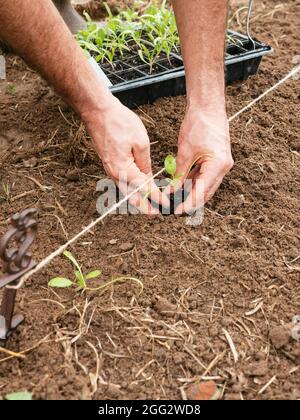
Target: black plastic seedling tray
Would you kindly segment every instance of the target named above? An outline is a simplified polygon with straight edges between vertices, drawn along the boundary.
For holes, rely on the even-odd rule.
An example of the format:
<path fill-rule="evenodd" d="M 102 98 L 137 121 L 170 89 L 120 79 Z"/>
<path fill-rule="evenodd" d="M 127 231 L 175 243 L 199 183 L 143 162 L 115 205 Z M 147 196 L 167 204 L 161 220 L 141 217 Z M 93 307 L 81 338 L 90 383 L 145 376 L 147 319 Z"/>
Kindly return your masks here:
<path fill-rule="evenodd" d="M 149 67 L 139 61 L 138 55 L 134 53 L 122 60 L 115 61 L 113 67 L 109 64 L 100 66 L 111 82 L 113 86 L 110 88 L 114 95 L 120 99 L 122 103 L 132 108 L 144 104 L 153 102 L 161 97 L 182 95 L 186 93 L 185 77 L 185 73 L 182 59 L 179 51 L 171 54 L 171 60 L 172 66 L 171 70 L 167 57 L 162 57 L 153 68 L 153 74 L 149 74 Z M 271 47 L 263 43 L 256 40 L 251 40 L 246 36 L 233 31 L 227 31 L 232 39 L 234 39 L 234 43 L 228 45 L 225 58 L 226 70 L 226 83 L 230 84 L 236 81 L 246 81 L 248 77 L 257 73 L 262 57 L 272 51 Z"/>

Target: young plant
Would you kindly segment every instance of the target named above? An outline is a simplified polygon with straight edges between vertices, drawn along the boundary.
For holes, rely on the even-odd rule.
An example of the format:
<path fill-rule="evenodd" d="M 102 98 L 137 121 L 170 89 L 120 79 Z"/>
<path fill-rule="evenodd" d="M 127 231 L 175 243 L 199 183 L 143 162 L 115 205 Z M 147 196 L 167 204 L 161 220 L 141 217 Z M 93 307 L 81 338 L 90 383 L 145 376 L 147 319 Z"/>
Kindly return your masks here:
<path fill-rule="evenodd" d="M 56 277 L 52 279 L 48 282 L 48 286 L 54 288 L 69 288 L 75 286 L 78 291 L 87 291 L 85 290 L 94 291 L 98 291 L 102 289 L 105 289 L 115 283 L 128 281 L 132 281 L 137 283 L 140 287 L 142 294 L 143 288 L 143 283 L 138 279 L 131 277 L 119 277 L 115 278 L 108 282 L 102 285 L 97 288 L 88 288 L 88 281 L 94 279 L 98 278 L 102 275 L 102 271 L 98 270 L 92 271 L 87 274 L 83 274 L 82 268 L 76 259 L 71 252 L 65 250 L 64 255 L 72 264 L 74 268 L 75 280 L 63 277 Z"/>
<path fill-rule="evenodd" d="M 61 277 L 57 277 L 50 280 L 48 284 L 50 287 L 57 288 L 68 288 L 72 286 L 77 286 L 81 290 L 87 290 L 87 281 L 93 279 L 100 277 L 103 273 L 99 270 L 96 270 L 84 275 L 82 271 L 81 267 L 74 256 L 68 251 L 64 251 L 64 255 L 73 265 L 75 269 L 74 273 L 75 275 L 75 280 L 73 281 L 67 278 Z"/>
<path fill-rule="evenodd" d="M 155 63 L 165 54 L 171 66 L 171 52 L 180 52 L 180 43 L 174 11 L 168 5 L 166 0 L 160 2 L 154 0 L 144 7 L 143 2 L 135 2 L 135 5 L 114 15 L 108 5 L 104 3 L 107 13 L 107 18 L 104 27 L 100 27 L 91 21 L 91 19 L 86 12 L 85 15 L 87 22 L 87 28 L 79 31 L 76 37 L 79 44 L 87 54 L 91 55 L 95 58 L 97 62 L 103 63 L 108 62 L 114 67 L 114 62 L 121 58 L 125 52 L 131 52 L 138 55 L 141 61 L 149 66 L 149 72 L 152 73 Z M 228 35 L 228 44 L 238 44 L 234 36 Z"/>
<path fill-rule="evenodd" d="M 121 57 L 127 51 L 137 52 L 141 61 L 149 65 L 151 74 L 154 65 L 163 51 L 169 59 L 172 50 L 177 48 L 179 44 L 179 40 L 174 13 L 169 9 L 165 0 L 159 6 L 156 1 L 151 5 L 146 7 L 142 15 L 140 11 L 142 4 L 138 4 L 114 16 L 111 10 L 107 4 L 105 5 L 108 16 L 105 27 L 99 27 L 91 21 L 90 17 L 86 14 L 87 24 L 87 28 L 78 32 L 76 38 L 80 46 L 89 54 L 95 57 L 96 61 L 103 63 L 107 61 L 112 64 L 115 59 Z"/>
<path fill-rule="evenodd" d="M 11 198 L 11 187 L 9 181 L 2 181 L 2 187 L 5 197 L 4 197 L 7 202 L 9 202 Z"/>
<path fill-rule="evenodd" d="M 15 84 L 9 83 L 11 84 L 8 84 L 6 89 L 7 93 L 12 94 L 10 95 L 14 95 L 17 91 L 17 88 Z"/>
<path fill-rule="evenodd" d="M 155 48 L 153 44 L 148 47 L 144 44 L 140 44 L 141 49 L 139 49 L 138 54 L 140 58 L 144 63 L 149 65 L 150 70 L 150 74 L 152 73 L 154 64 L 155 64 L 159 55 L 161 51 L 161 49 L 159 49 Z"/>
<path fill-rule="evenodd" d="M 176 174 L 177 169 L 176 158 L 172 155 L 168 155 L 165 159 L 164 163 L 164 167 L 166 172 L 170 177 L 166 179 L 168 183 L 170 185 L 175 187 L 178 182 L 182 176 L 184 174 Z"/>

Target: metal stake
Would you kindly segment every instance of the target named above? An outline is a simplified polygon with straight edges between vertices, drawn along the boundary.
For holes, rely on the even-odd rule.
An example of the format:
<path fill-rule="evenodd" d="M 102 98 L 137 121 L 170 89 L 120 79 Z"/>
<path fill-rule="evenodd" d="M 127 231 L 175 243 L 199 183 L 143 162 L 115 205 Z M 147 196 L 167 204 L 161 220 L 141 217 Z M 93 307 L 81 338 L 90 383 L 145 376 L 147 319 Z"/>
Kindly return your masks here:
<path fill-rule="evenodd" d="M 3 268 L 6 273 L 0 277 L 0 289 L 8 285 L 15 285 L 20 277 L 35 266 L 36 262 L 32 260 L 31 256 L 28 252 L 36 236 L 37 228 L 36 209 L 28 209 L 16 214 L 11 219 L 11 226 L 0 241 L 0 256 L 4 263 Z M 4 346 L 7 339 L 15 328 L 24 320 L 24 316 L 19 314 L 14 314 L 14 309 L 17 290 L 7 289 L 4 290 L 0 311 L 0 346 Z"/>

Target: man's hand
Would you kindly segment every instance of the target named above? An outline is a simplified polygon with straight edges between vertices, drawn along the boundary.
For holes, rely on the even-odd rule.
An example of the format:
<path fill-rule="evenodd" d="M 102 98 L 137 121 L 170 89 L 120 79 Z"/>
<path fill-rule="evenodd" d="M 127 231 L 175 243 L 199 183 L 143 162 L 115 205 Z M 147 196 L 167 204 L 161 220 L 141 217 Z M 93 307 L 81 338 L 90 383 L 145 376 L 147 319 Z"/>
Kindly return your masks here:
<path fill-rule="evenodd" d="M 197 107 L 188 110 L 181 128 L 179 139 L 177 163 L 177 174 L 182 175 L 183 182 L 188 178 L 192 178 L 192 189 L 185 203 L 179 205 L 176 211 L 177 214 L 190 213 L 194 210 L 203 206 L 214 194 L 220 185 L 225 175 L 229 172 L 233 165 L 233 161 L 231 153 L 229 130 L 227 117 L 224 109 L 207 111 L 202 110 Z M 192 171 L 191 170 L 194 165 L 196 165 Z"/>
<path fill-rule="evenodd" d="M 143 185 L 152 175 L 152 171 L 150 153 L 150 144 L 147 132 L 142 122 L 137 115 L 124 106 L 116 99 L 112 97 L 105 108 L 98 111 L 87 112 L 83 117 L 89 132 L 93 139 L 97 151 L 100 157 L 107 174 L 115 181 L 124 195 L 126 195 L 138 187 Z M 152 200 L 167 207 L 170 202 L 161 193 L 152 179 L 139 193 L 137 193 L 128 201 L 142 213 L 153 214 L 159 214 L 159 210 L 155 209 L 147 199 L 151 195 Z M 126 187 L 130 184 L 129 191 Z"/>
<path fill-rule="evenodd" d="M 120 189 L 125 195 L 145 183 L 152 174 L 151 168 L 149 140 L 145 129 L 139 118 L 115 99 L 109 90 L 91 67 L 86 57 L 51 1 L 25 0 L 15 0 L 11 2 L 0 0 L 0 36 L 13 48 L 18 52 L 43 75 L 73 108 L 80 114 L 88 129 L 94 141 L 98 153 L 108 174 L 118 183 Z M 161 205 L 164 199 L 164 205 L 168 206 L 169 200 L 160 197 L 160 192 L 152 180 L 142 191 L 131 198 L 131 203 L 144 213 L 153 214 L 158 212 L 149 204 L 148 197 L 151 191 L 151 198 Z M 127 182 L 135 185 L 128 192 L 127 185 L 120 179 L 121 175 L 127 178 Z"/>
<path fill-rule="evenodd" d="M 187 113 L 180 132 L 179 141 L 178 161 L 177 174 L 184 174 L 184 180 L 188 175 L 194 182 L 191 193 L 184 204 L 177 207 L 177 213 L 189 213 L 194 209 L 201 207 L 208 200 L 212 197 L 225 175 L 231 168 L 233 164 L 230 148 L 229 131 L 225 108 L 225 85 L 224 68 L 225 36 L 228 1 L 214 0 L 190 0 L 186 2 L 179 0 L 173 0 L 174 7 L 181 43 L 186 73 L 187 99 Z M 190 170 L 194 164 L 198 164 L 190 174 Z"/>

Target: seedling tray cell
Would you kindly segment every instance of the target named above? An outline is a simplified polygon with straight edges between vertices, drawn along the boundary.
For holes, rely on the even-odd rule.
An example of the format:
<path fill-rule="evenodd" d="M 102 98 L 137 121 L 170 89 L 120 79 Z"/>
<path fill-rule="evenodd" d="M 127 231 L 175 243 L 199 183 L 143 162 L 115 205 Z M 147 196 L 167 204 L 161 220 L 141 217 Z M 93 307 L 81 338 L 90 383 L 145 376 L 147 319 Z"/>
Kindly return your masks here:
<path fill-rule="evenodd" d="M 153 67 L 151 73 L 149 66 L 142 62 L 136 53 L 131 53 L 115 61 L 112 66 L 109 62 L 101 65 L 102 69 L 110 80 L 113 86 L 110 88 L 113 94 L 120 99 L 122 103 L 132 108 L 148 103 L 151 103 L 161 97 L 182 95 L 186 93 L 185 77 L 185 73 L 180 50 L 172 52 L 169 59 L 163 54 Z M 248 77 L 257 73 L 262 57 L 267 54 L 273 52 L 271 47 L 257 40 L 252 41 L 246 36 L 233 31 L 228 31 L 230 42 L 227 46 L 225 57 L 226 71 L 226 83 L 231 84 L 237 81 L 246 81 Z"/>

